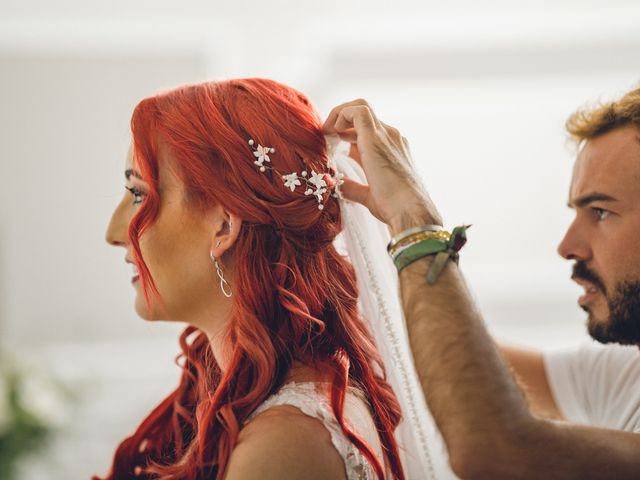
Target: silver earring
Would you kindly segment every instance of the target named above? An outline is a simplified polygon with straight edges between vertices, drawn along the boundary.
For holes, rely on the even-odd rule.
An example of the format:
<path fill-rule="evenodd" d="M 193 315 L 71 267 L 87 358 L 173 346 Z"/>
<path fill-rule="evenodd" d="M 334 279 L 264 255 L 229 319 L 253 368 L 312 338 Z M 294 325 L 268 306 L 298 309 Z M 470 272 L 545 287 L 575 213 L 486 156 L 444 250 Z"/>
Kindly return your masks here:
<path fill-rule="evenodd" d="M 223 294 L 228 298 L 232 296 L 231 288 L 229 284 L 224 277 L 224 273 L 212 251 L 210 253 L 210 257 L 214 263 L 216 270 L 216 272 L 220 280 L 220 287 Z M 217 242 L 216 247 L 220 245 L 220 241 Z M 227 291 L 228 288 L 228 293 Z"/>

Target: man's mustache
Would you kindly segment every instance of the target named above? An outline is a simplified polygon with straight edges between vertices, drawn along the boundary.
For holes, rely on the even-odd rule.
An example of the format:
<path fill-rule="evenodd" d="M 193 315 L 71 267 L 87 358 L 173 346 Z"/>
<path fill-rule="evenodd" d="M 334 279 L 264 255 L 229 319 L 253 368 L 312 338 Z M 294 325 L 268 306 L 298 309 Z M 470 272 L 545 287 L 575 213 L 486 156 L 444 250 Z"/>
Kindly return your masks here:
<path fill-rule="evenodd" d="M 595 287 L 601 291 L 607 293 L 603 282 L 597 274 L 586 266 L 586 263 L 582 261 L 576 261 L 573 267 L 573 272 L 571 278 L 574 280 L 578 279 L 582 279 L 590 283 Z"/>

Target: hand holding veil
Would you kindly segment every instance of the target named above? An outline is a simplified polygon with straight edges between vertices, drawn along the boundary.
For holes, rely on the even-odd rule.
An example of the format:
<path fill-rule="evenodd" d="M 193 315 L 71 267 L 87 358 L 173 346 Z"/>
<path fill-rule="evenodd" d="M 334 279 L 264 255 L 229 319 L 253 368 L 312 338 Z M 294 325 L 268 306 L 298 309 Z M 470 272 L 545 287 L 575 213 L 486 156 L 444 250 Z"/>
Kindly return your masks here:
<path fill-rule="evenodd" d="M 396 393 L 403 412 L 403 419 L 396 432 L 406 478 L 410 480 L 452 478 L 443 443 L 427 408 L 412 358 L 400 299 L 397 271 L 386 251 L 390 236 L 387 226 L 375 218 L 365 206 L 340 198 L 344 229 L 336 241 L 337 248 L 347 254 L 356 271 L 360 297 L 360 309 L 369 324 L 386 367 L 388 381 Z M 363 184 L 367 182 L 364 170 L 349 156 L 350 144 L 334 136 L 327 136 L 330 160 L 335 168 L 346 177 Z"/>

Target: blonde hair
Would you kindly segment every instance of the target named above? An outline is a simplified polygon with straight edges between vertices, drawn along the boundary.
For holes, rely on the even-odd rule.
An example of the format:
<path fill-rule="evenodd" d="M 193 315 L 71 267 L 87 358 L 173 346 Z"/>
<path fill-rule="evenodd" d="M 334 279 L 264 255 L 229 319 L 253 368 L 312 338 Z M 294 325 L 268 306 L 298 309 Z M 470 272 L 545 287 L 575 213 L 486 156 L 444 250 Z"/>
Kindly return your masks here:
<path fill-rule="evenodd" d="M 579 143 L 599 136 L 617 128 L 629 125 L 633 125 L 640 131 L 640 87 L 627 93 L 618 100 L 602 104 L 592 108 L 583 108 L 573 113 L 567 120 L 565 125 L 566 129 L 572 138 Z"/>

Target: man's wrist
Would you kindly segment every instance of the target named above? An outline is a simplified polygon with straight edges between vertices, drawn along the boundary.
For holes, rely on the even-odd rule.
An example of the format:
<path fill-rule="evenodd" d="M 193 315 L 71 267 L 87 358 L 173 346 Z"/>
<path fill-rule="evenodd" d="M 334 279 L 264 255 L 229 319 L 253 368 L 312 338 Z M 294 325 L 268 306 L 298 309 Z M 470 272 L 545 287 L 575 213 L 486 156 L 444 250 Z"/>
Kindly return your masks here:
<path fill-rule="evenodd" d="M 389 220 L 388 225 L 389 230 L 392 236 L 394 236 L 409 228 L 418 227 L 426 225 L 444 225 L 439 215 L 431 213 L 426 209 L 417 209 L 419 210 L 404 211 L 399 213 L 391 219 Z"/>

